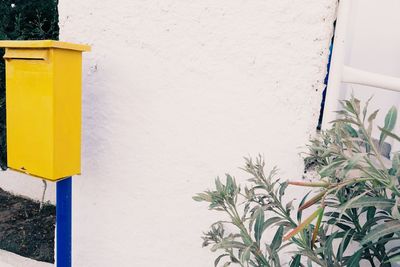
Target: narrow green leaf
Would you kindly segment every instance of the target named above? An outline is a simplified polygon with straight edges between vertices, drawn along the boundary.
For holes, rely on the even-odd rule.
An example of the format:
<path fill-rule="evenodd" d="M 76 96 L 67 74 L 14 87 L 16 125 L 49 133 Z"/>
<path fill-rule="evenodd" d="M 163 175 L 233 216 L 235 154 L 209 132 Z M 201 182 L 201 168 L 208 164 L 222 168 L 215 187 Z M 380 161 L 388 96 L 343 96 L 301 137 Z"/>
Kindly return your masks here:
<path fill-rule="evenodd" d="M 332 175 L 333 175 L 340 165 L 344 163 L 344 161 L 342 160 L 338 160 L 334 161 L 320 170 L 319 173 L 322 179 L 323 178 Z"/>
<path fill-rule="evenodd" d="M 279 200 L 282 200 L 282 197 L 285 193 L 286 188 L 288 187 L 288 182 L 283 182 L 285 183 L 282 183 L 279 189 Z"/>
<path fill-rule="evenodd" d="M 293 208 L 293 201 L 295 200 L 293 200 L 289 201 L 285 206 L 285 209 L 288 214 L 290 214 L 291 210 L 293 210 L 294 206 Z"/>
<path fill-rule="evenodd" d="M 283 226 L 280 226 L 275 234 L 270 246 L 272 251 L 274 251 L 278 249 L 281 245 L 282 244 L 282 240 L 283 236 L 284 228 Z"/>
<path fill-rule="evenodd" d="M 302 199 L 300 203 L 299 202 L 299 207 L 301 207 L 305 202 L 307 198 L 311 192 L 310 190 Z M 297 216 L 297 220 L 300 222 L 302 218 L 302 210 L 299 210 L 298 208 Z"/>
<path fill-rule="evenodd" d="M 357 132 L 351 125 L 346 123 L 345 125 L 344 123 L 344 128 L 350 135 L 350 136 L 354 138 L 358 137 L 358 133 Z"/>
<path fill-rule="evenodd" d="M 367 244 L 369 242 L 374 241 L 383 236 L 389 234 L 395 233 L 400 231 L 400 221 L 396 220 L 386 222 L 378 225 L 369 232 L 362 240 L 360 244 L 363 245 Z"/>
<path fill-rule="evenodd" d="M 373 205 L 372 207 L 368 207 L 367 212 L 367 220 L 369 221 L 371 220 L 375 217 L 376 209 Z"/>
<path fill-rule="evenodd" d="M 228 254 L 223 254 L 219 256 L 215 259 L 214 263 L 214 267 L 217 267 L 220 261 L 223 257 L 226 257 L 230 255 Z"/>
<path fill-rule="evenodd" d="M 359 126 L 360 126 L 360 124 L 354 120 L 352 119 L 338 119 L 328 122 L 331 123 L 346 123 L 353 124 Z"/>
<path fill-rule="evenodd" d="M 348 161 L 348 165 L 347 165 L 344 167 L 350 169 L 354 168 L 355 165 L 366 155 L 362 153 L 360 154 L 355 155 Z"/>
<path fill-rule="evenodd" d="M 352 230 L 348 230 L 350 231 L 346 231 L 345 234 L 341 240 L 342 240 L 339 246 L 336 257 L 337 257 L 338 260 L 341 261 L 343 257 L 343 254 L 348 246 L 352 238 L 352 235 L 349 234 L 352 233 Z"/>
<path fill-rule="evenodd" d="M 322 209 L 320 206 L 315 212 L 310 215 L 307 219 L 293 230 L 286 235 L 283 240 L 285 241 L 290 239 L 292 237 L 298 233 L 306 227 L 319 215 L 322 210 Z"/>
<path fill-rule="evenodd" d="M 312 261 L 309 257 L 307 260 L 307 265 L 308 267 L 312 267 L 313 265 L 312 266 Z"/>
<path fill-rule="evenodd" d="M 325 242 L 323 249 L 324 249 L 324 254 L 326 255 L 326 259 L 328 264 L 328 266 L 333 266 L 333 256 L 334 258 L 333 251 L 333 241 L 337 236 L 338 232 L 334 232 L 329 236 Z"/>
<path fill-rule="evenodd" d="M 214 245 L 211 249 L 212 252 L 214 252 L 219 249 L 229 249 L 234 248 L 241 249 L 245 249 L 247 246 L 240 242 L 236 241 L 226 240 L 222 240 L 222 241 Z"/>
<path fill-rule="evenodd" d="M 250 259 L 251 253 L 251 249 L 252 247 L 250 246 L 246 248 L 243 252 L 241 256 L 241 262 L 243 263 L 247 263 Z"/>
<path fill-rule="evenodd" d="M 325 188 L 329 187 L 329 183 L 325 182 L 326 181 L 313 182 L 295 181 L 289 181 L 288 184 L 291 185 L 299 186 L 310 187 L 321 187 Z"/>
<path fill-rule="evenodd" d="M 228 174 L 226 174 L 226 180 L 225 193 L 227 197 L 227 199 L 233 206 L 235 202 L 235 193 L 237 189 L 237 187 L 235 181 L 232 176 L 231 176 Z"/>
<path fill-rule="evenodd" d="M 312 236 L 311 244 L 311 248 L 313 249 L 316 239 L 318 235 L 319 230 L 324 213 L 324 209 L 323 207 L 319 215 L 318 216 L 317 222 L 314 229 Z"/>
<path fill-rule="evenodd" d="M 400 163 L 400 152 L 396 152 L 393 154 L 392 161 L 392 167 L 396 172 L 397 174 L 398 169 L 399 171 Z"/>
<path fill-rule="evenodd" d="M 290 267 L 299 267 L 301 262 L 301 255 L 296 255 L 293 259 L 290 265 Z"/>
<path fill-rule="evenodd" d="M 338 219 L 341 220 L 341 218 L 345 211 L 355 202 L 364 196 L 368 193 L 370 192 L 367 191 L 358 196 L 351 199 L 342 205 L 340 207 L 341 211 Z"/>
<path fill-rule="evenodd" d="M 400 214 L 399 209 L 400 203 L 400 199 L 398 196 L 396 200 L 396 201 L 391 210 L 391 213 L 394 219 L 400 220 Z"/>
<path fill-rule="evenodd" d="M 368 118 L 368 122 L 371 122 L 369 123 L 373 122 L 373 121 L 376 117 L 379 112 L 379 109 L 375 110 Z"/>
<path fill-rule="evenodd" d="M 400 255 L 398 255 L 396 256 L 391 258 L 387 261 L 386 262 L 386 263 L 390 263 L 388 262 L 393 263 L 400 263 Z"/>
<path fill-rule="evenodd" d="M 343 100 L 345 101 L 342 101 L 343 106 L 345 109 L 346 110 L 351 113 L 354 114 L 356 114 L 356 111 L 354 107 L 352 102 L 348 100 Z"/>
<path fill-rule="evenodd" d="M 212 200 L 211 196 L 209 194 L 203 193 L 198 193 L 197 195 L 192 197 L 193 200 L 200 202 L 204 201 L 211 202 Z"/>
<path fill-rule="evenodd" d="M 359 264 L 361 259 L 362 254 L 362 250 L 359 250 L 351 256 L 348 260 L 346 266 L 349 267 L 358 267 L 361 265 Z"/>
<path fill-rule="evenodd" d="M 223 186 L 218 176 L 215 180 L 216 190 L 219 192 L 223 191 Z"/>
<path fill-rule="evenodd" d="M 351 101 L 355 110 L 357 114 L 360 114 L 360 100 L 358 99 L 353 96 L 352 95 Z"/>
<path fill-rule="evenodd" d="M 264 212 L 262 208 L 259 208 L 257 211 L 257 215 L 256 220 L 254 226 L 254 236 L 256 241 L 259 246 L 260 242 L 260 241 L 264 227 L 263 228 L 264 220 Z"/>
<path fill-rule="evenodd" d="M 260 207 L 255 207 L 250 210 L 251 215 L 249 219 L 249 229 L 251 233 L 254 228 L 254 226 L 253 225 L 258 215 L 258 212 Z"/>
<path fill-rule="evenodd" d="M 363 225 L 362 230 L 363 232 L 367 232 L 367 231 L 371 230 L 372 227 L 380 223 L 380 221 L 385 221 L 393 219 L 391 217 L 387 215 L 379 216 L 379 213 L 383 213 L 384 212 L 379 212 L 371 219 L 370 219 Z"/>
<path fill-rule="evenodd" d="M 242 230 L 241 229 L 240 234 L 245 245 L 249 246 L 250 245 L 253 243 L 252 239 Z"/>
<path fill-rule="evenodd" d="M 379 111 L 379 110 L 380 109 L 376 110 L 369 116 L 368 121 L 369 122 L 367 132 L 369 133 L 367 134 L 371 134 L 372 130 L 373 122 L 375 119 Z"/>
<path fill-rule="evenodd" d="M 347 231 L 351 229 L 351 227 L 345 224 L 336 222 L 335 221 L 334 225 L 345 231 Z"/>
<path fill-rule="evenodd" d="M 381 209 L 388 209 L 392 208 L 395 202 L 394 200 L 386 199 L 388 198 L 375 197 L 367 196 L 363 195 L 352 201 L 350 201 L 344 204 L 339 207 L 341 210 L 355 208 L 371 207 L 375 207 Z"/>
<path fill-rule="evenodd" d="M 363 109 L 363 120 L 364 122 L 367 114 L 368 108 L 370 102 L 373 97 L 372 95 L 366 102 Z"/>
<path fill-rule="evenodd" d="M 323 198 L 323 197 L 326 193 L 326 191 L 322 191 L 316 195 L 301 206 L 300 205 L 299 210 L 303 210 L 309 207 L 310 207 L 315 204 Z"/>
<path fill-rule="evenodd" d="M 383 128 L 379 127 L 378 127 L 381 131 L 381 135 L 383 134 L 388 136 L 396 140 L 396 141 L 400 141 L 400 137 L 397 135 Z"/>
<path fill-rule="evenodd" d="M 283 220 L 281 217 L 272 217 L 268 219 L 264 222 L 263 227 L 263 231 L 265 231 L 269 226 L 274 225 L 274 224 Z"/>
<path fill-rule="evenodd" d="M 392 106 L 390 110 L 388 112 L 385 118 L 385 126 L 384 128 L 390 131 L 393 130 L 396 122 L 397 116 L 397 108 L 394 106 Z"/>
<path fill-rule="evenodd" d="M 394 128 L 396 123 L 397 117 L 397 110 L 395 106 L 392 106 L 391 108 L 386 115 L 383 129 L 388 132 L 391 132 Z M 382 145 L 387 135 L 387 134 L 382 131 L 380 137 L 379 141 L 379 145 Z"/>

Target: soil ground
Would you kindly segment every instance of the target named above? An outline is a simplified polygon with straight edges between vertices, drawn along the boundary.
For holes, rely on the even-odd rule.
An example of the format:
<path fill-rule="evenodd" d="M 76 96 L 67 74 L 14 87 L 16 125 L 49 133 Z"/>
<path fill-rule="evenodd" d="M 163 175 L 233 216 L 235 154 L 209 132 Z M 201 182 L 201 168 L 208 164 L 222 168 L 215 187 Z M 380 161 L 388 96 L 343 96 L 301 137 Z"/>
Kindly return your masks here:
<path fill-rule="evenodd" d="M 40 211 L 40 203 L 23 197 L 13 195 L 5 191 L 0 188 L 0 249 L 5 250 L 40 261 L 54 263 L 54 244 L 55 232 L 56 210 L 55 205 L 45 204 Z"/>

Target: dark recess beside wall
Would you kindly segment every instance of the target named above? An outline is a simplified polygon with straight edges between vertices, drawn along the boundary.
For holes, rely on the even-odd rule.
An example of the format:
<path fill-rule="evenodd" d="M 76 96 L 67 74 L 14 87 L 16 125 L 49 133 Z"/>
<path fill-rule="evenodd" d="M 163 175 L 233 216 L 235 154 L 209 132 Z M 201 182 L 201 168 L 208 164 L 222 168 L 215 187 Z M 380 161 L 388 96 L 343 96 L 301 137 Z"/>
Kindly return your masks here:
<path fill-rule="evenodd" d="M 58 40 L 59 35 L 58 18 L 58 0 L 36 0 L 32 1 L 22 0 L 16 1 L 0 0 L 0 40 L 32 40 L 49 39 Z M 0 61 L 0 165 L 2 169 L 6 169 L 6 135 L 5 122 L 6 118 L 5 103 L 5 69 L 3 57 L 4 52 L 1 48 L 0 53 L 1 60 Z"/>
<path fill-rule="evenodd" d="M 53 205 L 46 205 L 41 209 L 39 203 L 31 200 L 12 195 L 0 189 L 0 249 L 11 251 L 20 255 L 42 261 L 54 263 L 54 250 L 55 208 Z M 47 39 L 58 40 L 59 35 L 58 16 L 58 0 L 16 0 L 12 1 L 6 0 L 0 0 L 0 40 L 38 40 Z M 4 50 L 0 48 L 0 166 L 2 170 L 7 170 L 6 141 L 6 121 L 5 98 L 5 66 L 3 58 Z"/>
<path fill-rule="evenodd" d="M 55 206 L 46 204 L 40 209 L 40 203 L 26 198 L 15 196 L 0 189 L 0 249 L 6 250 L 14 253 L 40 261 L 54 263 L 54 249 L 55 227 Z"/>

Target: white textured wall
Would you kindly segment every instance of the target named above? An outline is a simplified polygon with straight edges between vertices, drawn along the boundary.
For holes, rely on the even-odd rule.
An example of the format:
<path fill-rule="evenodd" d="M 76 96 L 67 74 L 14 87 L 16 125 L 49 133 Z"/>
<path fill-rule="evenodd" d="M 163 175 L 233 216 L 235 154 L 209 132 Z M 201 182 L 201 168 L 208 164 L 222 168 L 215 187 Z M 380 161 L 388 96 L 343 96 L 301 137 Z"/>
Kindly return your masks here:
<path fill-rule="evenodd" d="M 215 176 L 230 172 L 239 176 L 243 156 L 263 153 L 271 166 L 278 165 L 284 178 L 299 178 L 302 173 L 302 162 L 298 155 L 299 150 L 314 131 L 317 120 L 327 61 L 328 50 L 337 0 L 255 0 L 251 1 L 225 0 L 130 0 L 120 1 L 102 0 L 60 0 L 61 40 L 88 43 L 93 46 L 93 52 L 84 55 L 83 136 L 83 175 L 74 178 L 74 233 L 73 254 L 74 266 L 204 267 L 213 265 L 213 256 L 207 249 L 201 249 L 200 235 L 214 218 L 204 205 L 191 201 L 191 195 L 210 186 Z M 35 187 L 40 189 L 41 181 L 34 181 Z"/>

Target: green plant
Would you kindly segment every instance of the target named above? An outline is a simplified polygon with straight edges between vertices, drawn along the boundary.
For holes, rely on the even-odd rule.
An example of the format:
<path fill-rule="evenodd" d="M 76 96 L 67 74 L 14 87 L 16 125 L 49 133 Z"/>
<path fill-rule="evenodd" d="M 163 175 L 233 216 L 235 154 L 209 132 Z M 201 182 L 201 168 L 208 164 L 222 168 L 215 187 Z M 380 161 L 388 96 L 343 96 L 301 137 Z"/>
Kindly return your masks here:
<path fill-rule="evenodd" d="M 33 1 L 15 0 L 2 0 L 0 3 L 0 40 L 26 40 L 49 39 L 58 40 L 59 33 L 58 20 L 58 12 L 57 8 L 58 4 L 58 0 L 37 0 Z M 5 68 L 4 61 L 0 59 L 0 166 L 3 170 L 7 168 L 6 163 L 6 121 L 5 98 Z M 4 51 L 0 48 L 0 57 L 4 56 Z"/>
<path fill-rule="evenodd" d="M 380 132 L 380 139 L 375 141 L 372 137 L 373 124 L 378 111 L 368 113 L 368 101 L 361 111 L 360 101 L 353 97 L 349 100 L 342 101 L 343 109 L 338 112 L 339 117 L 331 128 L 310 141 L 305 159 L 305 165 L 317 171 L 321 179 L 315 181 L 297 181 L 283 182 L 276 178 L 276 169 L 272 170 L 267 176 L 264 172 L 264 162 L 260 156 L 256 160 L 246 159 L 244 170 L 252 176 L 246 186 L 237 185 L 234 179 L 228 175 L 225 184 L 216 178 L 215 188 L 196 195 L 194 200 L 208 202 L 211 210 L 223 212 L 228 215 L 228 220 L 222 220 L 213 224 L 209 232 L 205 232 L 203 246 L 212 245 L 211 250 L 221 252 L 215 262 L 215 267 L 221 262 L 225 267 L 233 263 L 243 266 L 282 266 L 280 254 L 287 246 L 292 252 L 290 266 L 303 266 L 306 262 L 310 267 L 312 262 L 320 266 L 359 266 L 360 262 L 374 266 L 389 266 L 400 259 L 400 216 L 399 209 L 400 153 L 394 152 L 390 160 L 383 157 L 379 151 L 387 138 L 391 138 L 398 142 L 400 138 L 392 132 L 396 123 L 397 111 L 393 106 L 387 113 L 384 126 L 377 128 Z M 293 200 L 286 202 L 284 197 L 287 186 L 303 186 L 314 188 L 300 201 L 294 218 Z M 269 227 L 276 231 L 273 238 L 270 242 L 263 234 Z M 308 218 L 302 219 L 303 210 L 314 208 Z"/>
<path fill-rule="evenodd" d="M 369 262 L 371 266 L 390 266 L 390 262 L 397 261 L 400 250 L 398 234 L 400 230 L 400 219 L 398 207 L 400 194 L 399 189 L 400 170 L 399 157 L 399 152 L 394 152 L 389 160 L 381 155 L 381 148 L 387 138 L 393 138 L 395 142 L 400 141 L 399 137 L 391 131 L 396 127 L 397 111 L 395 107 L 390 108 L 385 118 L 384 126 L 378 128 L 380 135 L 379 140 L 373 140 L 372 133 L 378 110 L 368 114 L 368 100 L 361 110 L 360 101 L 353 97 L 349 100 L 342 101 L 343 109 L 337 113 L 341 116 L 335 122 L 332 128 L 316 139 L 312 140 L 309 147 L 310 152 L 306 158 L 306 162 L 314 164 L 322 179 L 327 185 L 320 190 L 323 194 L 319 201 L 329 207 L 332 211 L 326 214 L 326 224 L 336 226 L 338 235 L 345 236 L 357 244 L 358 250 L 347 260 L 356 262 L 364 260 Z"/>

